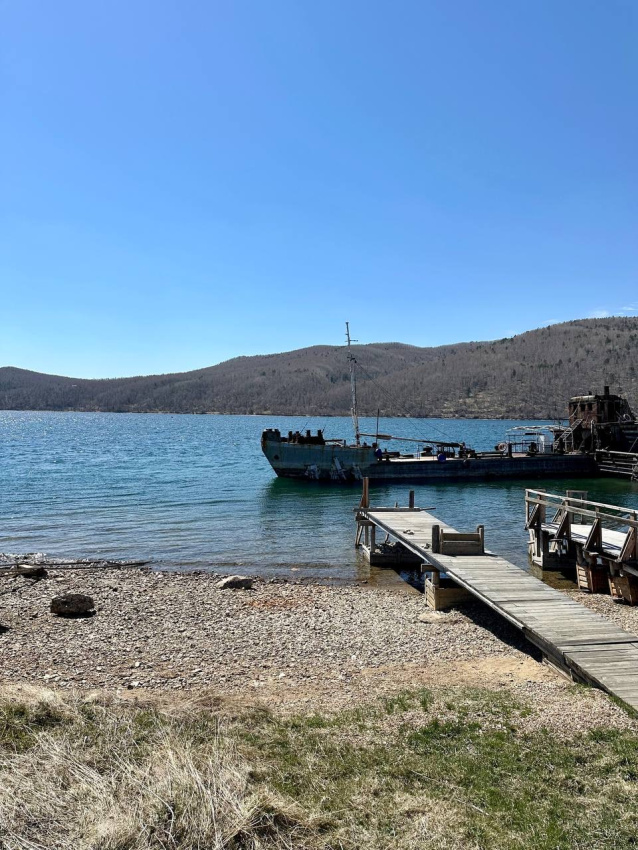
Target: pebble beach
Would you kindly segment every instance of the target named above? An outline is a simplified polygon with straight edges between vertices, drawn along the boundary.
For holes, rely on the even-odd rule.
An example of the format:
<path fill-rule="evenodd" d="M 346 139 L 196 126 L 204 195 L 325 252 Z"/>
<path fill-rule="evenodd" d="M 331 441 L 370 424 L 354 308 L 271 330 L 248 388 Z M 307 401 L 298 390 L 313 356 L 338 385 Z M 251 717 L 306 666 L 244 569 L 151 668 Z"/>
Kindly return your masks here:
<path fill-rule="evenodd" d="M 0 590 L 0 649 L 5 687 L 34 686 L 85 692 L 109 691 L 125 698 L 181 699 L 211 695 L 259 704 L 288 713 L 307 709 L 336 710 L 413 687 L 448 688 L 459 685 L 511 690 L 536 706 L 531 722 L 572 731 L 598 724 L 627 724 L 627 715 L 598 690 L 576 688 L 542 662 L 540 656 L 517 631 L 477 602 L 446 613 L 427 612 L 422 594 L 397 579 L 379 588 L 365 582 L 331 584 L 254 579 L 251 589 L 219 589 L 220 575 L 208 573 L 186 574 L 137 570 L 50 570 L 45 578 L 6 577 Z M 94 599 L 95 614 L 76 618 L 59 617 L 49 611 L 52 597 L 67 593 L 86 593 Z M 636 610 L 616 605 L 625 626 L 638 628 Z"/>

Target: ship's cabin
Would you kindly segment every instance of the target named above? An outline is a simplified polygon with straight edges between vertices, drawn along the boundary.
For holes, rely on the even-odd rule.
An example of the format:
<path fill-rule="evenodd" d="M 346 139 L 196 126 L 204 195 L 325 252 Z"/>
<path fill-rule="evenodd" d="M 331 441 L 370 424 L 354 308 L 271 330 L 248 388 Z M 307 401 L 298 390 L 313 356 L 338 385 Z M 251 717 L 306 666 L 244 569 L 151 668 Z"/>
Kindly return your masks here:
<path fill-rule="evenodd" d="M 516 426 L 506 430 L 505 441 L 496 446 L 496 450 L 508 455 L 517 454 L 523 454 L 531 456 L 538 454 L 551 454 L 554 450 L 555 433 L 553 429 L 547 426 Z"/>
<path fill-rule="evenodd" d="M 572 397 L 569 402 L 569 425 L 573 427 L 580 422 L 584 428 L 590 428 L 592 424 L 598 424 L 616 423 L 633 420 L 634 416 L 626 399 L 621 396 L 609 393 L 609 386 L 604 386 L 604 394 L 591 394 Z"/>

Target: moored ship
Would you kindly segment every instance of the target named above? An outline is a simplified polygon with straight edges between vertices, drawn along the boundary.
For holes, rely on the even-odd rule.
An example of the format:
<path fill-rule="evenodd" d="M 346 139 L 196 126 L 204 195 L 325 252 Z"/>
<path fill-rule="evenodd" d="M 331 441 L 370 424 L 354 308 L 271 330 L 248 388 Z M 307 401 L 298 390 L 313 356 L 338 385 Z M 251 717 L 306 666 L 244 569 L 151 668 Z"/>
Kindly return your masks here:
<path fill-rule="evenodd" d="M 505 442 L 492 452 L 478 452 L 455 443 L 426 445 L 420 450 L 408 454 L 380 449 L 378 444 L 349 444 L 345 441 L 324 439 L 321 430 L 315 434 L 290 433 L 283 437 L 278 429 L 266 429 L 262 435 L 262 450 L 278 476 L 313 481 L 354 482 L 366 477 L 372 482 L 395 481 L 459 481 L 477 479 L 558 477 L 588 476 L 598 474 L 594 455 L 577 452 L 555 451 L 553 443 L 548 444 L 545 451 L 540 451 L 537 442 L 539 435 L 528 430 L 527 445 L 523 438 Z"/>

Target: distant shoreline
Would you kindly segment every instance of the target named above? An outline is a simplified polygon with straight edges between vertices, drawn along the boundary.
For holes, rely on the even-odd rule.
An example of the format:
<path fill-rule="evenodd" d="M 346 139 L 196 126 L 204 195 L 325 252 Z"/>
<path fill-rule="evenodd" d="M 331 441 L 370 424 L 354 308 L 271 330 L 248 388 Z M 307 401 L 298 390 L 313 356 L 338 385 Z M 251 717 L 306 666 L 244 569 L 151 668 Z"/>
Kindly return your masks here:
<path fill-rule="evenodd" d="M 279 413 L 275 414 L 267 412 L 261 413 L 242 413 L 166 411 L 161 410 L 147 411 L 84 410 L 80 409 L 69 409 L 31 408 L 27 409 L 11 408 L 0 408 L 0 412 L 13 413 L 24 413 L 107 414 L 127 415 L 198 416 L 218 416 L 267 417 L 273 419 L 297 418 L 312 419 L 316 418 L 329 419 L 350 418 L 350 413 Z M 411 416 L 397 414 L 395 415 L 382 415 L 380 419 L 403 419 L 408 421 L 437 420 L 445 420 L 454 421 L 458 420 L 483 421 L 537 421 L 541 422 L 556 421 L 556 417 L 548 416 L 515 416 L 489 417 L 459 415 L 447 416 Z M 360 419 L 376 419 L 374 414 L 360 414 Z M 568 419 L 565 415 L 562 419 Z"/>

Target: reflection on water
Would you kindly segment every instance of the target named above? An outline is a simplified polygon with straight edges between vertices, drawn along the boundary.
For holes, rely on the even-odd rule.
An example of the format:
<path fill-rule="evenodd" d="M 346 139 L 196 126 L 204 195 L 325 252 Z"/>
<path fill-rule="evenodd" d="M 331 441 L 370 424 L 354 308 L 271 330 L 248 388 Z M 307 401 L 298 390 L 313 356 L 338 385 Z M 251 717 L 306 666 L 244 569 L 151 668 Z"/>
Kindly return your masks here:
<path fill-rule="evenodd" d="M 326 427 L 326 436 L 349 436 L 351 422 L 344 418 L 201 416 L 0 412 L 0 551 L 40 551 L 63 557 L 149 558 L 162 565 L 218 569 L 300 577 L 319 575 L 376 580 L 362 555 L 354 550 L 354 511 L 361 495 L 358 487 L 278 480 L 259 449 L 262 428 L 274 425 L 282 431 Z M 407 504 L 409 488 L 415 490 L 417 506 L 430 507 L 446 522 L 462 530 L 485 524 L 487 547 L 525 568 L 527 564 L 527 535 L 524 529 L 524 486 L 559 492 L 569 489 L 586 489 L 592 499 L 638 508 L 638 484 L 613 479 L 457 483 L 424 485 L 386 484 L 370 488 L 372 504 Z M 492 447 L 515 422 L 384 419 L 379 429 L 405 436 L 439 433 L 482 449 Z M 363 430 L 374 429 L 374 420 L 366 421 Z"/>

